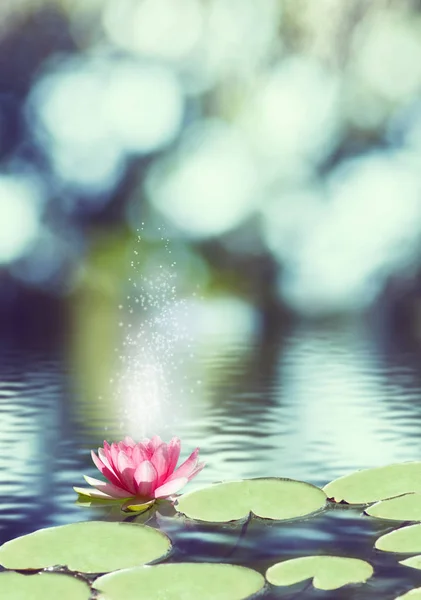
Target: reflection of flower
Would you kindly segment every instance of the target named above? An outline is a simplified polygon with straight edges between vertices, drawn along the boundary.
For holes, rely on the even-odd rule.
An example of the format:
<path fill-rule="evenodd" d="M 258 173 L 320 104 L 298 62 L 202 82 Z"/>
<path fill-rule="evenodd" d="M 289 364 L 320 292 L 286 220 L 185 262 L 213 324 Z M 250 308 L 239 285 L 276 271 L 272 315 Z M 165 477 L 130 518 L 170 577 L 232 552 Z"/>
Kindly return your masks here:
<path fill-rule="evenodd" d="M 84 476 L 87 483 L 97 489 L 83 488 L 73 488 L 77 493 L 94 498 L 107 499 L 120 499 L 135 498 L 140 501 L 149 501 L 160 498 L 166 498 L 176 493 L 203 468 L 205 463 L 198 463 L 199 448 L 196 448 L 186 461 L 176 468 L 180 453 L 181 443 L 179 438 L 175 437 L 167 444 L 163 442 L 159 436 L 155 436 L 151 439 L 146 438 L 137 444 L 128 436 L 122 442 L 109 444 L 105 440 L 103 448 L 98 448 L 98 456 L 92 451 L 92 459 L 96 466 L 107 480 L 106 482 L 86 476 Z"/>

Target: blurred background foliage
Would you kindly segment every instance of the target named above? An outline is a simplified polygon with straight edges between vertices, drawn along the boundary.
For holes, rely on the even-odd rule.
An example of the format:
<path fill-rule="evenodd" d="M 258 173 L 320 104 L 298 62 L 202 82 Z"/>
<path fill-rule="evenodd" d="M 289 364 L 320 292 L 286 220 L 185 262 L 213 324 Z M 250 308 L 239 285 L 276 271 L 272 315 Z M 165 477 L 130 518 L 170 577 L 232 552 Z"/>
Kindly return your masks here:
<path fill-rule="evenodd" d="M 169 239 L 182 293 L 187 296 L 199 287 L 202 294 L 231 293 L 257 308 L 261 315 L 296 314 L 310 317 L 359 312 L 379 303 L 390 304 L 417 293 L 421 259 L 421 2 L 414 0 L 178 0 L 7 0 L 0 3 L 0 274 L 2 307 L 16 306 L 20 298 L 41 297 L 41 310 L 56 296 L 77 306 L 109 306 L 87 320 L 102 333 L 119 319 L 112 314 L 124 292 L 135 240 L 142 230 L 141 268 L 155 269 L 162 259 L 163 239 Z"/>

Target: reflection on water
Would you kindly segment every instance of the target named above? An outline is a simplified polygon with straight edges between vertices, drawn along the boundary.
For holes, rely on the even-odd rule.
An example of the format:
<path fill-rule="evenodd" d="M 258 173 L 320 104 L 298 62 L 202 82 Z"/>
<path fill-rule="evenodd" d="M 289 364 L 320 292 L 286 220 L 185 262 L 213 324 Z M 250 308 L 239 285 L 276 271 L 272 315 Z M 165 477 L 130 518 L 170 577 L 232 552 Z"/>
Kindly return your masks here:
<path fill-rule="evenodd" d="M 185 381 L 185 390 L 195 381 L 194 393 L 187 393 L 184 402 L 190 404 L 175 432 L 164 427 L 161 433 L 166 437 L 176 433 L 182 438 L 184 456 L 199 444 L 208 466 L 190 485 L 190 489 L 223 479 L 265 476 L 286 476 L 322 485 L 355 469 L 420 458 L 421 380 L 414 351 L 400 348 L 398 343 L 388 345 L 363 323 L 354 322 L 323 326 L 300 323 L 272 342 L 229 340 L 213 335 L 203 337 L 194 357 L 180 363 L 180 378 Z M 42 527 L 95 518 L 116 518 L 105 509 L 88 510 L 76 506 L 72 485 L 81 485 L 83 473 L 95 475 L 88 452 L 104 440 L 122 437 L 119 423 L 113 423 L 108 410 L 95 411 L 95 419 L 88 418 L 93 411 L 82 384 L 74 385 L 74 375 L 59 344 L 23 350 L 4 341 L 0 351 L 0 542 Z M 397 560 L 372 551 L 374 540 L 388 529 L 388 524 L 362 517 L 357 509 L 334 510 L 313 519 L 281 525 L 252 522 L 242 538 L 240 526 L 211 527 L 181 523 L 161 516 L 156 523 L 170 534 L 176 544 L 173 560 L 224 560 L 263 569 L 280 559 L 320 552 L 368 558 L 376 567 L 376 577 L 364 587 L 346 589 L 333 594 L 305 590 L 305 597 L 365 599 L 391 597 L 421 584 L 421 574 L 397 565 Z M 271 597 L 286 597 L 292 592 L 281 589 Z"/>

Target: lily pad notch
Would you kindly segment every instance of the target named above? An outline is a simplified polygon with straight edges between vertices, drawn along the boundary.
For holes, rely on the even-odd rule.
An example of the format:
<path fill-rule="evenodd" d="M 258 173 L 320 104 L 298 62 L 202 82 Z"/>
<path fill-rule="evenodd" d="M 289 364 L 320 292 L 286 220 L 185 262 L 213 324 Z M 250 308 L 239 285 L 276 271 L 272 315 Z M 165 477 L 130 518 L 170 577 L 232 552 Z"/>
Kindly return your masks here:
<path fill-rule="evenodd" d="M 321 590 L 331 590 L 339 588 L 349 584 L 365 583 L 373 574 L 373 567 L 368 563 L 360 559 L 323 555 L 321 556 L 311 556 L 282 561 L 269 568 L 266 573 L 266 578 L 272 585 L 279 586 L 289 586 L 312 578 L 314 587 Z"/>
<path fill-rule="evenodd" d="M 327 498 L 323 491 L 315 486 L 304 482 L 289 479 L 273 478 L 257 478 L 218 483 L 204 488 L 187 493 L 178 498 L 175 505 L 176 510 L 189 518 L 201 521 L 218 523 L 219 522 L 240 521 L 248 518 L 250 514 L 264 519 L 279 520 L 289 520 L 303 518 L 323 510 L 326 506 Z"/>

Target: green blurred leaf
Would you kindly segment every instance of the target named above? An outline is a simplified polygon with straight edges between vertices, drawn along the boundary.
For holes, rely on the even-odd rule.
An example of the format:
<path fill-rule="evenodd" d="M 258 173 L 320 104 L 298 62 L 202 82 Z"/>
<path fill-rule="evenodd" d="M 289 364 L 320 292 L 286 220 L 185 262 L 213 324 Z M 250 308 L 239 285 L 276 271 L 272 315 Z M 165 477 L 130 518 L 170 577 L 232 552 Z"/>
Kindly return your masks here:
<path fill-rule="evenodd" d="M 358 471 L 349 475 L 339 478 L 328 484 L 323 488 L 328 498 L 338 502 L 343 501 L 350 504 L 367 504 L 413 492 L 421 492 L 421 462 L 401 463 L 375 468 Z"/>
<path fill-rule="evenodd" d="M 172 563 L 155 566 L 135 568 L 124 570 L 101 577 L 95 581 L 94 588 L 101 591 L 100 600 L 148 600 L 161 598 L 167 600 L 240 600 L 248 598 L 263 589 L 265 582 L 262 575 L 251 569 L 235 565 L 211 563 Z"/>
<path fill-rule="evenodd" d="M 421 524 L 417 524 L 405 527 L 404 527 L 386 534 L 377 539 L 374 546 L 379 550 L 388 552 L 403 553 L 421 553 Z"/>
<path fill-rule="evenodd" d="M 0 582 L 1 598 L 8 600 L 58 600 L 89 600 L 91 593 L 89 586 L 79 579 L 64 574 L 43 573 L 29 576 L 11 572 L 4 572 L 0 574 Z"/>
<path fill-rule="evenodd" d="M 403 521 L 421 521 L 421 494 L 417 493 L 411 493 L 391 499 L 378 502 L 366 509 L 365 513 L 375 518 Z"/>
<path fill-rule="evenodd" d="M 370 564 L 360 559 L 331 556 L 308 556 L 280 562 L 269 568 L 266 573 L 266 579 L 272 584 L 278 586 L 286 586 L 293 585 L 298 582 L 313 578 L 313 586 L 318 589 L 325 590 L 331 590 L 336 589 L 348 584 L 365 582 L 373 575 L 373 569 Z"/>
<path fill-rule="evenodd" d="M 168 554 L 171 548 L 171 543 L 168 537 L 160 531 L 144 525 L 128 523 L 117 523 L 93 521 L 78 523 L 45 529 L 11 540 L 0 547 L 0 564 L 9 569 L 23 570 L 30 569 L 39 569 L 58 565 L 65 566 L 70 570 L 86 573 L 103 573 L 148 563 L 164 557 Z"/>
<path fill-rule="evenodd" d="M 276 520 L 285 520 L 303 517 L 326 508 L 326 497 L 323 491 L 312 485 L 302 482 L 293 480 L 276 478 L 261 478 L 237 481 L 231 481 L 217 484 L 185 494 L 177 499 L 175 507 L 177 511 L 193 519 L 210 522 L 225 522 L 247 518 L 251 512 L 258 517 Z"/>

